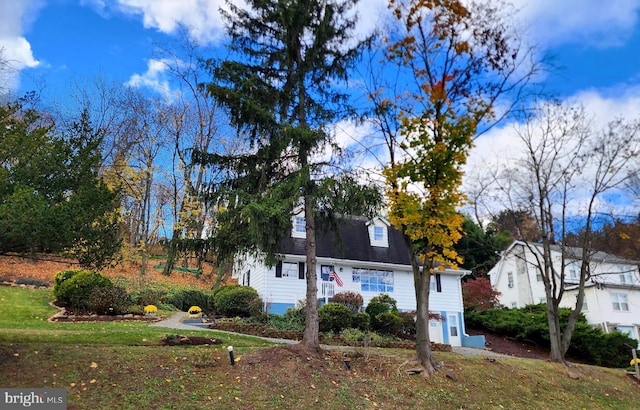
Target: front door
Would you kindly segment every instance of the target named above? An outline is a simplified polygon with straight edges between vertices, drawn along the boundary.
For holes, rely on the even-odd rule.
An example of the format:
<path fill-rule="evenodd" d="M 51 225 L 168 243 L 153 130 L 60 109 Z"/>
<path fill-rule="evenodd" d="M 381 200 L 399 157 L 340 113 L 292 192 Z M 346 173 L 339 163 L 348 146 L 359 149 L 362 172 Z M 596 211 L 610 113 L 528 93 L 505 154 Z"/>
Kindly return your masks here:
<path fill-rule="evenodd" d="M 453 346 L 461 346 L 460 328 L 459 323 L 458 317 L 455 313 L 447 316 L 447 320 L 446 324 L 448 328 L 449 336 L 449 344 Z"/>

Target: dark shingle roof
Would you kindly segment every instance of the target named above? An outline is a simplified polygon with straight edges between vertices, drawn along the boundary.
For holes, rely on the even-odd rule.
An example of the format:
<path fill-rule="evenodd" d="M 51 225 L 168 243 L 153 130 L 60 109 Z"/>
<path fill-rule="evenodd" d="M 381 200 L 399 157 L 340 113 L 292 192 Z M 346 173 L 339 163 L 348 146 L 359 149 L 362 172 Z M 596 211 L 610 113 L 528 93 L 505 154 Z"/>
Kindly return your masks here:
<path fill-rule="evenodd" d="M 316 251 L 316 257 L 353 260 L 358 261 L 409 265 L 409 254 L 403 239 L 401 232 L 389 225 L 388 230 L 388 247 L 375 247 L 370 245 L 367 223 L 367 218 L 355 218 L 342 219 L 338 221 L 338 235 L 334 232 L 318 229 Z M 305 255 L 305 239 L 292 238 L 290 232 L 282 242 L 280 252 L 284 254 L 297 255 Z"/>

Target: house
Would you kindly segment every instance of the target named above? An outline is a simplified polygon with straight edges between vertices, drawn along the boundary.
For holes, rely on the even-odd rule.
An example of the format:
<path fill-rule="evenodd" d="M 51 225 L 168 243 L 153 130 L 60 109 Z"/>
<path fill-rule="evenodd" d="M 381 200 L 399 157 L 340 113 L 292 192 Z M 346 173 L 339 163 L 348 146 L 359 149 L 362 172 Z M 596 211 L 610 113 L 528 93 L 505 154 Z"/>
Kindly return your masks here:
<path fill-rule="evenodd" d="M 591 258 L 591 276 L 585 285 L 585 297 L 582 310 L 589 324 L 602 328 L 605 332 L 618 331 L 625 333 L 636 340 L 640 340 L 640 287 L 639 262 L 625 259 L 600 251 L 594 253 Z M 502 305 L 511 308 L 518 308 L 531 304 L 545 303 L 546 299 L 543 281 L 537 260 L 541 260 L 543 253 L 542 245 L 516 241 L 505 250 L 496 266 L 488 273 L 493 287 L 502 294 L 498 299 Z M 563 307 L 575 307 L 581 262 L 581 248 L 565 247 L 565 292 L 560 304 Z M 562 247 L 553 244 L 551 257 L 555 272 L 561 272 Z"/>
<path fill-rule="evenodd" d="M 316 248 L 317 259 L 318 297 L 321 303 L 329 302 L 337 292 L 350 291 L 359 293 L 364 298 L 364 307 L 375 296 L 385 293 L 394 298 L 400 311 L 416 311 L 416 302 L 412 271 L 409 261 L 409 255 L 401 233 L 382 218 L 369 219 L 353 217 L 340 220 L 338 232 L 318 232 Z M 293 228 L 281 245 L 282 260 L 276 266 L 268 267 L 258 258 L 248 254 L 236 259 L 232 275 L 240 284 L 253 287 L 260 295 L 268 312 L 282 314 L 306 297 L 305 262 L 305 222 L 303 213 L 293 214 Z M 469 271 L 448 269 L 436 273 L 432 278 L 430 302 L 430 311 L 439 314 L 443 319 L 430 321 L 430 337 L 433 342 L 453 345 L 484 348 L 484 336 L 472 337 L 465 335 L 461 286 L 461 279 Z"/>

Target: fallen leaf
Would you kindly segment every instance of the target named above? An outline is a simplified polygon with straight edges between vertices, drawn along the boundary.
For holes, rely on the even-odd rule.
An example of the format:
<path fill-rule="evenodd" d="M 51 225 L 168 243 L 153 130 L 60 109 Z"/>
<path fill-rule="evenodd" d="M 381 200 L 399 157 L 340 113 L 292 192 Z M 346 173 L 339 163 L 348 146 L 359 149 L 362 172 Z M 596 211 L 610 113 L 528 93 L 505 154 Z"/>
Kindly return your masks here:
<path fill-rule="evenodd" d="M 97 368 L 98 366 L 98 364 L 94 362 L 91 362 L 90 368 Z"/>

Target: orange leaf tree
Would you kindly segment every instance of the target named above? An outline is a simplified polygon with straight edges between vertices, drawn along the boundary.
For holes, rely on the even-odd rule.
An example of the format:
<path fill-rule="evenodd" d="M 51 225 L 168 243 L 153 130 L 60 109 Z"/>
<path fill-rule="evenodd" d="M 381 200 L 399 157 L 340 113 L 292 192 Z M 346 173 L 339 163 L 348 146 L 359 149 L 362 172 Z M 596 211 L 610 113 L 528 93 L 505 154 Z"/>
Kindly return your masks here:
<path fill-rule="evenodd" d="M 382 40 L 384 50 L 383 67 L 397 72 L 376 77 L 372 69 L 367 86 L 369 97 L 373 104 L 375 121 L 385 139 L 390 159 L 384 168 L 391 223 L 401 230 L 410 251 L 417 304 L 417 325 L 416 346 L 417 360 L 427 376 L 437 370 L 438 365 L 432 354 L 428 331 L 429 285 L 433 272 L 446 266 L 456 267 L 461 261 L 453 247 L 462 235 L 463 216 L 456 210 L 467 200 L 461 189 L 464 165 L 480 126 L 484 129 L 504 117 L 516 103 L 538 68 L 531 60 L 531 50 L 522 46 L 509 22 L 506 5 L 487 2 L 475 4 L 454 0 L 390 0 L 389 6 L 396 20 Z M 503 107 L 498 115 L 495 108 L 498 103 Z"/>

